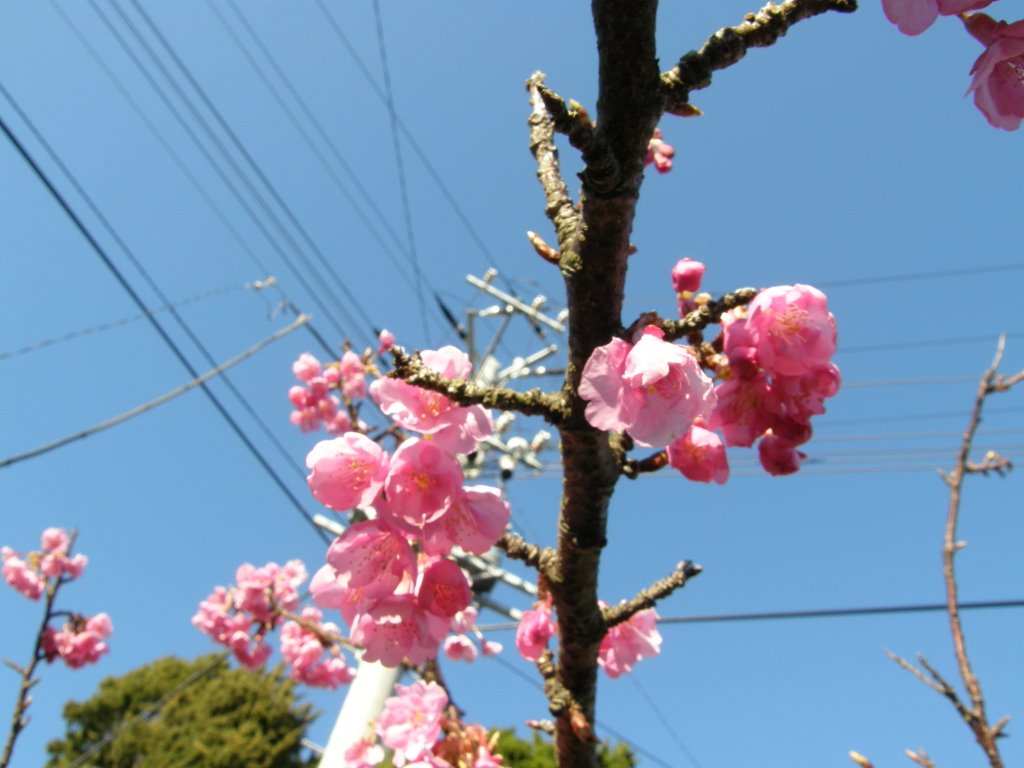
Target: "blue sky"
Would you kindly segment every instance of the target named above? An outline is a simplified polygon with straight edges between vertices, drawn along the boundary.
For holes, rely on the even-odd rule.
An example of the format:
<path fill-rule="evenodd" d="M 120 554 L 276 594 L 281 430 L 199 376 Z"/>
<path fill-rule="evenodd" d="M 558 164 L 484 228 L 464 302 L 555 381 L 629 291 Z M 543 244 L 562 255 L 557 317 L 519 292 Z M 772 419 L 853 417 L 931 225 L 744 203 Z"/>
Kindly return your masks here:
<path fill-rule="evenodd" d="M 628 597 L 687 557 L 707 571 L 660 609 L 663 616 L 934 602 L 943 598 L 939 559 L 946 493 L 933 468 L 951 462 L 976 385 L 1001 332 L 1011 332 L 1004 370 L 1021 369 L 1019 202 L 1020 136 L 992 130 L 963 94 L 979 46 L 949 19 L 914 40 L 900 35 L 869 0 L 857 14 L 805 21 L 772 49 L 755 51 L 693 99 L 706 116 L 661 124 L 678 153 L 674 172 L 645 182 L 633 240 L 625 317 L 649 309 L 673 312 L 669 269 L 683 255 L 707 262 L 709 291 L 806 281 L 824 288 L 838 321 L 844 388 L 818 423 L 805 472 L 779 480 L 755 471 L 749 451 L 733 452 L 734 478 L 711 489 L 668 474 L 622 483 L 614 497 L 601 591 L 609 602 Z M 403 251 L 405 225 L 387 112 L 314 1 L 240 3 L 244 14 L 365 189 L 358 191 L 282 84 L 273 81 L 319 148 L 313 153 L 206 2 L 142 4 L 347 289 L 321 268 L 326 291 L 283 239 L 271 246 L 88 2 L 58 4 L 240 236 L 232 235 L 50 2 L 5 4 L 0 13 L 0 78 L 169 298 L 174 300 L 275 275 L 283 292 L 333 344 L 345 333 L 361 344 L 371 331 L 356 306 L 412 348 L 453 342 L 432 303 L 421 308 L 414 268 Z M 40 765 L 45 741 L 60 734 L 63 701 L 88 697 L 100 679 L 168 654 L 192 657 L 212 647 L 188 622 L 198 602 L 240 564 L 303 558 L 312 571 L 323 561 L 322 545 L 200 392 L 194 392 L 101 435 L 0 471 L 0 543 L 28 550 L 46 526 L 76 527 L 91 562 L 84 578 L 61 595 L 61 607 L 113 616 L 112 654 L 88 670 L 46 669 L 13 765 Z M 672 766 L 691 765 L 677 738 L 703 768 L 752 762 L 794 766 L 844 765 L 852 747 L 883 765 L 901 764 L 903 748 L 925 746 L 940 765 L 980 764 L 980 754 L 950 706 L 883 657 L 883 649 L 924 654 L 952 676 L 950 641 L 941 613 L 869 618 L 664 626 L 664 652 L 628 678 L 602 682 L 599 718 Z M 384 2 L 383 23 L 397 109 L 474 230 L 470 232 L 405 139 L 403 150 L 422 289 L 439 291 L 454 310 L 488 305 L 463 279 L 495 264 L 522 295 L 562 300 L 557 271 L 534 255 L 523 232 L 550 233 L 527 145 L 525 78 L 541 68 L 554 90 L 594 108 L 597 58 L 585 3 Z M 0 144 L 1 353 L 136 313 L 130 300 L 9 144 Z M 136 322 L 26 354 L 0 357 L 0 459 L 100 422 L 191 378 L 147 323 Z M 1020 598 L 1018 478 L 968 481 L 961 534 L 970 544 L 959 560 L 963 600 Z M 993 716 L 1024 715 L 1020 610 L 966 613 L 967 638 Z M 182 316 L 217 360 L 229 358 L 288 322 L 272 312 L 282 293 L 238 289 L 181 308 Z M 317 437 L 299 435 L 287 424 L 291 361 L 315 342 L 301 330 L 235 369 L 230 377 L 299 465 Z M 518 724 L 546 713 L 542 695 L 499 664 L 446 668 L 458 700 L 470 718 L 494 727 Z M 755 6 L 722 0 L 661 5 L 658 40 L 663 67 Z M 514 480 L 509 491 L 517 527 L 542 543 L 553 540 L 559 480 L 548 473 Z M 53 177 L 149 306 L 160 304 L 5 102 L 0 112 Z M 371 2 L 328 3 L 333 18 L 375 78 L 381 71 Z M 39 608 L 9 591 L 1 598 L 0 658 L 25 659 Z M 976 446 L 1020 453 L 1021 395 L 995 397 Z M 301 479 L 219 381 L 211 386 L 311 513 L 319 511 Z M 95 1 L 192 127 L 198 129 L 108 0 Z M 344 692 L 307 695 L 324 714 L 309 736 L 324 743 Z M 229 4 L 216 6 L 270 77 L 274 76 Z M 200 371 L 209 366 L 164 312 L 158 317 Z M 533 350 L 526 334 L 510 334 L 501 355 Z M 376 238 L 340 192 L 332 171 L 380 234 Z M 1021 761 L 1024 747 L 1014 738 L 1002 743 L 1007 764 Z M 127 17 L 149 35 L 132 1 L 116 0 Z M 579 166 L 569 149 L 562 156 L 569 177 Z M 377 206 L 396 238 L 376 219 L 364 200 Z M 507 652 L 506 659 L 530 676 L 533 668 Z M 290 235 L 316 264 L 301 232 Z M 515 593 L 495 597 L 526 607 Z M 275 232 L 269 214 L 254 217 Z"/>

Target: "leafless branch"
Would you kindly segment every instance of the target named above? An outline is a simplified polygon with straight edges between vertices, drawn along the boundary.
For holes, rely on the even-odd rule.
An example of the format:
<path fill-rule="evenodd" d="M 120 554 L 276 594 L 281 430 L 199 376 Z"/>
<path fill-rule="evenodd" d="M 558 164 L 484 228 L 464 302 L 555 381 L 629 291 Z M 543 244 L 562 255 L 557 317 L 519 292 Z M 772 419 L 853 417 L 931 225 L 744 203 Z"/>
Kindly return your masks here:
<path fill-rule="evenodd" d="M 659 600 L 663 599 L 676 590 L 683 587 L 691 579 L 699 575 L 703 570 L 700 565 L 687 561 L 681 561 L 671 575 L 654 583 L 629 600 L 623 602 L 618 605 L 604 608 L 602 612 L 606 625 L 610 628 L 629 620 L 632 616 L 642 610 L 653 608 Z"/>
<path fill-rule="evenodd" d="M 722 28 L 708 39 L 699 51 L 691 51 L 682 57 L 674 68 L 661 75 L 664 112 L 686 115 L 689 111 L 689 96 L 691 91 L 703 89 L 710 85 L 713 72 L 729 67 L 742 59 L 751 47 L 770 47 L 797 22 L 830 11 L 849 13 L 857 10 L 856 0 L 787 0 L 782 3 L 768 3 L 755 14 L 748 14 L 740 25 Z"/>
<path fill-rule="evenodd" d="M 409 355 L 397 347 L 392 350 L 396 367 L 389 376 L 401 379 L 412 385 L 436 392 L 461 405 L 480 405 L 532 415 L 541 416 L 550 423 L 556 424 L 566 416 L 566 409 L 560 395 L 545 393 L 537 388 L 522 392 L 499 387 L 482 386 L 460 379 L 451 379 L 435 372 L 422 363 L 418 355 Z"/>

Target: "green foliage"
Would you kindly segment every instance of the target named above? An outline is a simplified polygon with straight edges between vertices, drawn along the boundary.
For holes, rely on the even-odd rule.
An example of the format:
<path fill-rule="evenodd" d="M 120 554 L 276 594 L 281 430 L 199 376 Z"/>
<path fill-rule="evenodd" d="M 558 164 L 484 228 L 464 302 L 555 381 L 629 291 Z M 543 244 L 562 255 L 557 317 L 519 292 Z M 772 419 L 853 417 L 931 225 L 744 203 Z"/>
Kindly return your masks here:
<path fill-rule="evenodd" d="M 553 745 L 543 739 L 535 732 L 531 741 L 522 740 L 512 731 L 502 731 L 495 751 L 504 757 L 503 765 L 507 768 L 557 768 L 557 762 Z M 636 760 L 632 752 L 626 744 L 621 743 L 612 748 L 605 744 L 598 745 L 598 757 L 601 768 L 634 768 Z"/>
<path fill-rule="evenodd" d="M 63 710 L 68 729 L 63 739 L 50 742 L 48 768 L 66 768 L 77 758 L 112 734 L 116 729 L 160 702 L 158 714 L 142 717 L 89 757 L 82 765 L 97 768 L 301 768 L 316 764 L 302 759 L 300 741 L 314 716 L 309 705 L 297 703 L 293 684 L 280 668 L 268 673 L 230 668 L 221 655 L 215 654 L 188 661 L 168 657 L 118 677 L 110 677 L 101 682 L 98 692 L 86 702 L 69 702 Z"/>

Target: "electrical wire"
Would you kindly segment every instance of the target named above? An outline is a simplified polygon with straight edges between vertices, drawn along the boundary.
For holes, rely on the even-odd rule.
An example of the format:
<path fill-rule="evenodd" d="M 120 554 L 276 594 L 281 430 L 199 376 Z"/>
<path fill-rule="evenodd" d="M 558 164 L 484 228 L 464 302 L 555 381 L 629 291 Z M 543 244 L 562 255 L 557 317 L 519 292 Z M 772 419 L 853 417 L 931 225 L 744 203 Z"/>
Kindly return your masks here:
<path fill-rule="evenodd" d="M 111 34 L 145 79 L 166 108 L 189 137 L 223 183 L 292 274 L 333 326 L 340 338 L 346 334 L 333 315 L 299 269 L 266 227 L 262 218 L 255 211 L 215 159 L 184 117 L 111 21 L 94 0 L 89 0 L 90 5 Z M 242 182 L 246 185 L 258 202 L 262 200 L 257 191 L 221 144 L 221 150 Z M 268 217 L 280 227 L 282 223 L 269 212 Z"/>
<path fill-rule="evenodd" d="M 308 122 L 315 128 L 321 139 L 356 188 L 360 197 L 353 195 L 327 158 L 314 141 L 300 119 L 290 107 L 227 19 L 214 0 L 207 0 L 207 4 L 235 45 L 243 55 L 282 111 L 288 118 L 334 184 L 405 281 L 416 291 L 420 285 L 411 276 L 359 204 L 359 198 L 369 208 L 397 246 L 404 251 L 405 247 L 388 220 L 371 198 L 369 192 L 356 176 L 354 171 L 284 72 L 268 48 L 233 0 L 229 0 L 229 6 L 259 50 L 302 110 Z"/>
<path fill-rule="evenodd" d="M 655 718 L 662 726 L 689 762 L 696 768 L 701 768 L 700 764 L 682 739 L 678 731 L 665 716 L 662 710 L 647 691 L 636 675 L 629 675 L 628 677 L 651 711 Z"/>
<path fill-rule="evenodd" d="M 1024 270 L 1024 262 L 1016 262 L 1007 264 L 980 266 L 974 266 L 967 268 L 952 269 L 878 276 L 822 281 L 814 282 L 815 287 L 825 287 L 829 288 L 911 281 L 918 282 L 923 280 L 940 279 L 965 276 Z"/>
<path fill-rule="evenodd" d="M 407 252 L 417 283 L 417 294 L 421 319 L 425 330 L 427 326 L 425 304 L 423 293 L 423 280 L 417 252 L 406 176 L 403 159 L 392 86 L 384 34 L 381 9 L 379 0 L 373 0 L 373 6 L 386 100 L 398 177 L 400 194 L 408 243 Z"/>
<path fill-rule="evenodd" d="M 855 617 L 860 616 L 925 613 L 947 611 L 947 604 L 943 602 L 900 605 L 763 612 L 732 613 L 666 617 L 659 617 L 658 623 L 668 625 L 804 619 Z M 1004 600 L 976 601 L 963 601 L 958 603 L 959 610 L 976 610 L 1024 608 L 1024 598 Z M 513 631 L 519 627 L 517 622 L 503 622 L 477 626 L 481 632 Z"/>
<path fill-rule="evenodd" d="M 259 179 L 288 220 L 331 278 L 339 291 L 346 296 L 348 302 L 361 317 L 370 332 L 364 341 L 373 344 L 379 331 L 354 294 L 334 268 L 289 206 L 252 156 L 244 144 L 171 45 L 158 26 L 137 0 L 129 0 L 133 6 L 225 133 L 233 145 Z M 184 99 L 183 92 L 116 0 L 109 0 L 110 4 L 119 14 L 124 22 L 180 96 Z M 339 309 L 354 327 L 359 325 L 345 304 L 332 295 Z M 317 274 L 311 262 L 302 254 L 307 266 Z M 193 111 L 195 115 L 199 118 L 198 111 Z"/>
<path fill-rule="evenodd" d="M 22 157 L 130 298 L 143 313 L 146 308 L 144 302 L 35 159 L 12 131 L 0 115 L 0 128 Z M 281 491 L 325 543 L 329 543 L 329 538 L 315 523 L 312 517 L 257 447 L 241 428 L 207 384 L 202 383 L 201 388 L 216 409 Z M 89 197 L 39 132 L 19 108 L 18 111 L 33 134 L 57 163 L 89 207 L 117 240 L 119 245 L 140 272 L 145 273 L 140 264 Z M 180 348 L 153 315 L 148 315 L 147 319 L 170 350 L 193 378 L 198 378 L 199 374 Z M 15 105 L 14 100 L 0 82 L 0 90 L 8 101 Z M 170 312 L 183 323 L 173 308 Z"/>
<path fill-rule="evenodd" d="M 121 327 L 143 320 L 146 316 L 166 311 L 172 306 L 176 308 L 193 304 L 239 290 L 253 287 L 253 283 L 245 283 L 207 291 L 174 301 L 169 304 L 153 308 L 147 308 L 145 312 L 125 317 L 69 332 L 58 336 L 47 338 L 19 348 L 5 352 L 0 352 L 0 361 L 20 356 L 34 352 L 69 341 Z"/>
<path fill-rule="evenodd" d="M 1018 331 L 998 334 L 940 338 L 855 346 L 846 346 L 837 348 L 835 355 L 850 354 L 857 354 L 867 352 L 879 352 L 940 346 L 944 347 L 952 345 L 985 342 L 990 342 L 1001 335 L 1007 338 L 1024 338 L 1024 332 Z"/>
<path fill-rule="evenodd" d="M 273 342 L 285 336 L 305 324 L 309 318 L 300 315 L 294 322 L 254 345 L 242 353 L 219 365 L 185 384 L 125 412 L 91 427 L 71 434 L 57 440 L 0 461 L 0 469 L 22 461 L 42 455 L 68 444 L 88 437 L 111 428 L 153 409 L 197 387 L 241 362 L 251 357 Z"/>

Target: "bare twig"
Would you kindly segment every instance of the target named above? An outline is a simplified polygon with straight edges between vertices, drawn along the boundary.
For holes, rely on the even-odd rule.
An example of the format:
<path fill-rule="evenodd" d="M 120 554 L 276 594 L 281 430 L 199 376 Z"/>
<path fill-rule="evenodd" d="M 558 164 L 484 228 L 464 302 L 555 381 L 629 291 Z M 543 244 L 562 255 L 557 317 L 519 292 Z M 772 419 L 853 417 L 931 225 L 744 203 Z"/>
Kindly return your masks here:
<path fill-rule="evenodd" d="M 668 453 L 664 449 L 641 459 L 629 459 L 624 461 L 622 467 L 622 474 L 631 479 L 636 479 L 640 474 L 655 472 L 668 465 Z"/>
<path fill-rule="evenodd" d="M 532 109 L 528 121 L 530 128 L 530 149 L 537 163 L 537 175 L 545 194 L 546 202 L 545 212 L 556 229 L 560 252 L 564 255 L 570 252 L 572 244 L 578 234 L 581 220 L 580 213 L 574 204 L 561 173 L 557 147 L 554 143 L 555 123 L 541 94 L 545 75 L 539 71 L 532 74 L 527 83 Z"/>
<path fill-rule="evenodd" d="M 19 673 L 21 679 L 8 735 L 0 761 L 0 768 L 7 768 L 10 762 L 16 740 L 29 721 L 26 713 L 31 701 L 30 690 L 40 681 L 34 677 L 37 666 L 45 657 L 42 650 L 43 635 L 55 613 L 53 607 L 59 588 L 68 581 L 61 578 L 48 580 L 44 594 L 44 606 L 43 617 L 36 635 L 32 654 L 28 664 L 22 667 L 7 661 L 7 665 Z M 66 554 L 70 555 L 77 535 L 77 531 L 71 531 Z"/>
<path fill-rule="evenodd" d="M 664 112 L 687 115 L 689 111 L 688 99 L 691 91 L 703 89 L 710 85 L 713 72 L 729 67 L 742 59 L 750 48 L 771 46 L 797 22 L 830 11 L 848 13 L 857 10 L 856 0 L 787 0 L 782 3 L 768 3 L 755 14 L 749 14 L 740 25 L 721 29 L 709 38 L 699 51 L 692 51 L 684 55 L 674 68 L 661 75 Z"/>
<path fill-rule="evenodd" d="M 738 289 L 730 293 L 725 294 L 717 300 L 710 300 L 689 313 L 682 319 L 675 321 L 661 321 L 660 326 L 665 333 L 665 340 L 669 341 L 687 337 L 693 342 L 692 336 L 699 333 L 709 325 L 719 322 L 725 312 L 740 306 L 750 303 L 758 293 L 757 289 L 748 287 Z"/>
<path fill-rule="evenodd" d="M 554 574 L 557 563 L 557 554 L 555 550 L 549 547 L 539 547 L 528 542 L 518 535 L 506 532 L 496 543 L 497 547 L 501 548 L 510 558 L 519 560 L 536 569 L 544 576 L 549 578 Z"/>
<path fill-rule="evenodd" d="M 912 761 L 923 768 L 936 768 L 935 764 L 930 758 L 923 747 L 915 751 L 909 749 L 905 750 L 906 756 Z"/>
<path fill-rule="evenodd" d="M 991 768 L 1003 768 L 1003 762 L 996 742 L 1010 718 L 1006 717 L 989 726 L 983 693 L 969 657 L 959 611 L 958 590 L 955 569 L 955 555 L 963 546 L 957 536 L 963 481 L 969 474 L 1005 473 L 1013 467 L 1010 462 L 993 451 L 988 452 L 981 462 L 972 462 L 969 458 L 975 436 L 980 425 L 983 407 L 988 394 L 1006 391 L 1024 379 L 1024 371 L 1008 377 L 996 373 L 1004 352 L 1005 336 L 999 338 L 993 361 L 979 383 L 969 421 L 962 439 L 955 467 L 942 477 L 951 491 L 945 528 L 942 557 L 947 610 L 958 669 L 969 699 L 969 705 L 961 699 L 952 686 L 922 655 L 918 659 L 930 676 L 931 680 L 903 660 L 890 654 L 902 666 L 952 702 L 960 716 L 971 730 L 988 759 Z M 924 755 L 925 762 L 915 761 L 922 765 L 931 764 Z"/>
<path fill-rule="evenodd" d="M 435 372 L 423 364 L 418 355 L 409 355 L 397 347 L 392 350 L 396 367 L 388 376 L 398 378 L 418 387 L 440 393 L 452 401 L 461 405 L 479 405 L 518 412 L 527 415 L 538 415 L 555 425 L 565 417 L 566 409 L 560 394 L 543 393 L 538 387 L 525 392 L 518 392 L 510 389 L 477 385 L 462 379 L 451 379 Z"/>
<path fill-rule="evenodd" d="M 622 602 L 618 605 L 604 608 L 602 612 L 606 625 L 610 628 L 629 620 L 632 616 L 642 610 L 653 608 L 658 601 L 668 596 L 676 590 L 683 587 L 688 581 L 701 573 L 703 569 L 700 565 L 687 561 L 681 561 L 671 575 L 654 583 L 640 592 L 630 600 Z"/>

